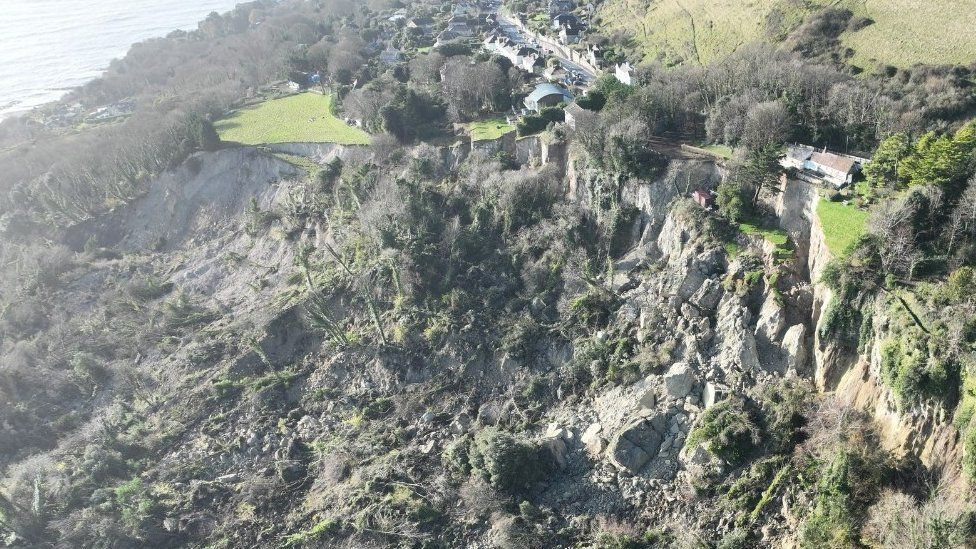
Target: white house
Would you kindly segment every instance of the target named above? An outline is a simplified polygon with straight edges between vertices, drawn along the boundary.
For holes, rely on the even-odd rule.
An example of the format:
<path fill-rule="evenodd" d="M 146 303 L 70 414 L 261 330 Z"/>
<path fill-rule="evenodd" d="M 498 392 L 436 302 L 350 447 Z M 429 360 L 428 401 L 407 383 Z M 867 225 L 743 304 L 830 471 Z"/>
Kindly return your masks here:
<path fill-rule="evenodd" d="M 633 69 L 629 62 L 623 62 L 625 63 L 615 65 L 614 77 L 621 82 L 627 85 L 633 85 Z"/>
<path fill-rule="evenodd" d="M 824 148 L 821 152 L 808 145 L 795 144 L 789 147 L 786 155 L 781 162 L 784 167 L 796 169 L 806 179 L 819 179 L 837 188 L 841 188 L 851 183 L 855 174 L 859 172 L 866 159 L 829 152 Z"/>

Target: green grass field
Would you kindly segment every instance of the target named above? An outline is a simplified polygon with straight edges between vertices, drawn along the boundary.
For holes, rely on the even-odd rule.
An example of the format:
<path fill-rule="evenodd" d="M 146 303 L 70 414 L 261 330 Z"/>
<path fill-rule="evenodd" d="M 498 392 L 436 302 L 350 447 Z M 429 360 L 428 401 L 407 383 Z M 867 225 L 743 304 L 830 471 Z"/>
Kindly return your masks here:
<path fill-rule="evenodd" d="M 787 233 L 779 228 L 763 226 L 754 222 L 739 222 L 739 230 L 743 233 L 748 235 L 761 236 L 767 241 L 775 246 L 773 253 L 777 261 L 784 261 L 790 259 L 794 256 L 794 248 L 790 243 L 789 237 Z M 726 250 L 732 258 L 741 251 L 738 246 L 732 249 L 726 244 Z"/>
<path fill-rule="evenodd" d="M 727 145 L 715 144 L 700 144 L 698 147 L 727 160 L 732 158 L 733 153 L 733 149 Z"/>
<path fill-rule="evenodd" d="M 269 100 L 252 107 L 242 109 L 230 116 L 218 121 L 215 125 L 222 140 L 251 145 L 296 142 L 316 142 L 346 144 L 369 144 L 368 135 L 360 129 L 347 125 L 332 114 L 331 97 L 308 92 L 277 99 Z"/>
<path fill-rule="evenodd" d="M 604 34 L 623 31 L 634 36 L 638 48 L 648 61 L 658 59 L 667 64 L 686 63 L 709 63 L 751 42 L 768 39 L 766 20 L 774 19 L 782 22 L 781 28 L 792 28 L 811 12 L 826 6 L 848 8 L 857 16 L 867 16 L 876 22 L 858 32 L 842 35 L 842 44 L 855 49 L 854 64 L 870 70 L 878 62 L 904 67 L 917 63 L 970 63 L 976 55 L 976 0 L 810 0 L 804 3 L 793 0 L 608 0 L 601 5 L 598 14 Z"/>
<path fill-rule="evenodd" d="M 467 129 L 471 137 L 472 141 L 476 141 L 496 139 L 515 130 L 515 126 L 509 124 L 502 118 L 493 119 L 478 121 L 467 124 Z"/>
<path fill-rule="evenodd" d="M 861 210 L 854 206 L 832 201 L 821 199 L 816 212 L 825 235 L 825 241 L 829 251 L 835 256 L 841 256 L 864 232 L 869 213 Z"/>

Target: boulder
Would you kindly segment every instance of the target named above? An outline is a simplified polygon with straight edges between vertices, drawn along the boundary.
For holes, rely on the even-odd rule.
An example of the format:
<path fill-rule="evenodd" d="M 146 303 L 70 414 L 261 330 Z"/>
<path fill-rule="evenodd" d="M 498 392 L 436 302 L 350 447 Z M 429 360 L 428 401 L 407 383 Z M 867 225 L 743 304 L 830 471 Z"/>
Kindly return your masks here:
<path fill-rule="evenodd" d="M 786 356 L 786 370 L 801 371 L 806 367 L 807 359 L 807 349 L 804 343 L 806 338 L 806 327 L 802 324 L 798 324 L 789 328 L 783 336 L 781 344 Z"/>
<path fill-rule="evenodd" d="M 768 341 L 776 341 L 779 337 L 785 327 L 786 322 L 784 309 L 771 292 L 764 302 L 758 316 L 756 330 L 755 332 L 757 336 L 763 337 Z"/>
<path fill-rule="evenodd" d="M 714 312 L 720 300 L 722 294 L 722 290 L 721 286 L 715 278 L 710 278 L 705 280 L 693 296 L 690 301 L 698 307 L 703 313 L 708 314 Z"/>
<path fill-rule="evenodd" d="M 731 298 L 728 293 L 720 306 L 716 331 L 720 350 L 717 356 L 718 365 L 720 369 L 726 372 L 741 371 L 754 371 L 760 369 L 756 341 L 752 330 L 748 329 L 751 317 L 747 309 L 743 307 L 737 298 Z"/>
<path fill-rule="evenodd" d="M 591 423 L 581 436 L 581 440 L 591 454 L 595 457 L 600 455 L 603 451 L 606 445 L 606 442 L 601 435 L 603 428 L 600 423 Z"/>
<path fill-rule="evenodd" d="M 695 373 L 687 363 L 681 362 L 673 364 L 664 377 L 664 384 L 667 395 L 676 399 L 682 399 L 690 393 L 695 383 Z"/>
<path fill-rule="evenodd" d="M 706 382 L 702 395 L 702 400 L 703 406 L 707 409 L 724 399 L 729 394 L 729 388 L 724 385 L 711 382 Z"/>
<path fill-rule="evenodd" d="M 663 413 L 649 418 L 639 417 L 633 419 L 617 432 L 611 441 L 607 450 L 610 462 L 621 470 L 636 474 L 652 459 L 657 456 L 661 445 L 667 433 L 667 417 Z"/>
<path fill-rule="evenodd" d="M 560 469 L 566 469 L 567 461 L 568 446 L 565 441 L 561 436 L 557 435 L 557 436 L 548 437 L 541 439 L 541 446 L 547 451 L 554 462 L 558 465 Z"/>

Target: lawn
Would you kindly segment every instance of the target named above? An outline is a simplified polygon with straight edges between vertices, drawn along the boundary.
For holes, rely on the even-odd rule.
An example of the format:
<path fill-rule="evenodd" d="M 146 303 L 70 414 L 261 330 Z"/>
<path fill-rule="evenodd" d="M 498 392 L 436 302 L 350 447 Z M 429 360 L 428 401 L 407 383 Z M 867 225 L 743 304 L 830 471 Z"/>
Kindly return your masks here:
<path fill-rule="evenodd" d="M 698 147 L 726 160 L 731 159 L 733 153 L 733 149 L 727 145 L 715 144 L 700 144 Z"/>
<path fill-rule="evenodd" d="M 515 126 L 507 123 L 504 118 L 492 119 L 472 122 L 467 125 L 467 129 L 471 137 L 472 141 L 479 141 L 496 139 L 515 130 Z"/>
<path fill-rule="evenodd" d="M 823 230 L 828 250 L 835 256 L 843 254 L 865 231 L 865 227 L 869 214 L 865 211 L 861 210 L 854 206 L 832 201 L 821 199 L 816 212 Z"/>
<path fill-rule="evenodd" d="M 242 109 L 216 123 L 216 128 L 222 140 L 251 145 L 296 142 L 316 142 L 346 144 L 369 144 L 368 135 L 360 129 L 347 125 L 332 114 L 332 99 L 328 96 L 308 92 L 266 101 L 255 106 Z"/>

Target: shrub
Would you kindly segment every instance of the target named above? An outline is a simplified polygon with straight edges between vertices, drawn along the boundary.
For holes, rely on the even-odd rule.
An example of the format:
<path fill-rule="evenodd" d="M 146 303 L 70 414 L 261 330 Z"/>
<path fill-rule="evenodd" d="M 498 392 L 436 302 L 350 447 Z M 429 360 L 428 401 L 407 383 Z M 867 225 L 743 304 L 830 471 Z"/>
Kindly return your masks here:
<path fill-rule="evenodd" d="M 494 427 L 490 427 L 480 431 L 475 435 L 470 448 L 469 463 L 472 474 L 480 476 L 493 487 L 510 493 L 514 493 L 541 478 L 543 470 L 538 447 L 507 432 Z"/>
<path fill-rule="evenodd" d="M 471 471 L 471 466 L 469 462 L 469 453 L 472 442 L 471 436 L 466 435 L 456 439 L 450 443 L 441 455 L 441 460 L 444 467 L 449 471 L 462 475 L 468 475 Z"/>
<path fill-rule="evenodd" d="M 882 547 L 919 547 L 929 548 L 952 547 L 971 547 L 976 543 L 973 518 L 972 514 L 963 501 L 947 496 L 942 490 L 930 499 L 919 504 L 909 495 L 888 490 L 870 510 L 868 522 L 865 527 L 865 538 L 871 546 Z"/>
<path fill-rule="evenodd" d="M 976 479 L 976 428 L 971 427 L 964 433 L 963 452 L 963 458 L 962 462 L 964 471 L 970 479 Z"/>
<path fill-rule="evenodd" d="M 698 424 L 690 434 L 685 445 L 693 446 L 702 443 L 711 454 L 734 465 L 741 464 L 753 453 L 760 441 L 759 436 L 760 431 L 753 418 L 753 414 L 749 404 L 742 397 L 734 396 L 706 410 Z"/>
<path fill-rule="evenodd" d="M 901 333 L 899 337 L 891 337 L 882 342 L 880 351 L 882 380 L 894 393 L 900 407 L 908 408 L 926 400 L 945 403 L 954 402 L 959 381 L 959 368 L 954 362 L 941 356 L 943 344 L 930 336 L 919 334 L 914 328 Z"/>
<path fill-rule="evenodd" d="M 882 480 L 884 463 L 871 454 L 865 455 L 856 448 L 838 450 L 826 463 L 816 463 L 809 473 L 816 480 L 814 505 L 801 528 L 800 537 L 802 547 L 830 547 L 845 548 L 857 545 L 859 534 L 858 530 L 866 514 L 867 508 L 876 498 Z"/>
<path fill-rule="evenodd" d="M 806 417 L 811 401 L 811 392 L 809 387 L 803 384 L 785 380 L 781 380 L 763 389 L 758 396 L 759 405 L 762 412 L 764 431 L 763 439 L 773 452 L 790 452 L 794 446 L 802 441 L 804 435 L 802 430 L 806 423 Z"/>

